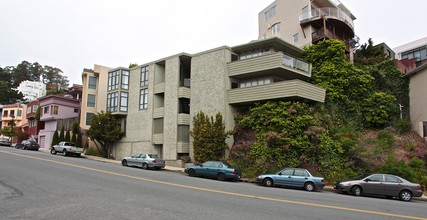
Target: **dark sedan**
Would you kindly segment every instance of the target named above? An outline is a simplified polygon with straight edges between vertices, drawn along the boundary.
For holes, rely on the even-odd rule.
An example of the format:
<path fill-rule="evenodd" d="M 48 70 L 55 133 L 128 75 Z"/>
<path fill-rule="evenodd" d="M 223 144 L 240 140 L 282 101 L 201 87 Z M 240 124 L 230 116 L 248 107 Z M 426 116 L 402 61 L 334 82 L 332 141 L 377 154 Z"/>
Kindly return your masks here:
<path fill-rule="evenodd" d="M 410 182 L 400 177 L 394 175 L 384 174 L 367 174 L 355 178 L 349 181 L 337 182 L 333 187 L 339 192 L 346 193 L 350 193 L 355 196 L 359 196 L 364 194 L 369 195 L 375 195 L 386 196 L 387 198 L 391 198 L 396 197 L 403 201 L 410 201 L 414 197 L 421 197 L 423 193 L 421 189 L 421 185 Z"/>
<path fill-rule="evenodd" d="M 38 151 L 40 146 L 36 143 L 38 142 L 27 140 L 25 140 L 20 143 L 16 144 L 15 147 L 17 149 L 29 150 L 33 150 Z"/>
<path fill-rule="evenodd" d="M 187 167 L 184 172 L 189 174 L 188 175 L 192 177 L 197 176 L 212 178 L 215 178 L 221 181 L 223 181 L 227 179 L 236 180 L 240 179 L 241 175 L 241 171 L 238 169 L 225 162 L 215 161 L 208 161 L 199 165 Z"/>

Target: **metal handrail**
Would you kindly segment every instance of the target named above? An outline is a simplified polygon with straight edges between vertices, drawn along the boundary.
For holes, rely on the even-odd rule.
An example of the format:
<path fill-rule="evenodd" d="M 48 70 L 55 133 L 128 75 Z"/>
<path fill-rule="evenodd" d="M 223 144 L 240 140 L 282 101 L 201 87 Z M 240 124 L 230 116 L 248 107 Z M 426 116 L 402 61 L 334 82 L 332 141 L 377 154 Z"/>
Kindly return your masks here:
<path fill-rule="evenodd" d="M 317 19 L 323 17 L 333 17 L 345 22 L 346 23 L 353 29 L 354 29 L 354 23 L 350 16 L 345 12 L 338 8 L 327 7 L 323 8 L 317 8 L 310 10 L 312 11 L 305 12 L 300 15 L 300 21 Z"/>

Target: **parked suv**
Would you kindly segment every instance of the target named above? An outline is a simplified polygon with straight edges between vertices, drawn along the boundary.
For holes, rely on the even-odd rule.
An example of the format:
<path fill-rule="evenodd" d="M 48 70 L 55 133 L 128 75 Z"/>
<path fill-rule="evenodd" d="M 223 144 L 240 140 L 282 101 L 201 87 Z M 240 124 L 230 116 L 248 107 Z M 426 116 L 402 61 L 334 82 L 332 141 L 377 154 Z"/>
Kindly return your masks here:
<path fill-rule="evenodd" d="M 63 141 L 56 145 L 55 145 L 52 147 L 50 152 L 54 155 L 58 153 L 62 153 L 63 156 L 72 155 L 74 155 L 78 157 L 83 153 L 84 149 L 80 147 L 77 147 L 74 143 L 70 142 Z"/>

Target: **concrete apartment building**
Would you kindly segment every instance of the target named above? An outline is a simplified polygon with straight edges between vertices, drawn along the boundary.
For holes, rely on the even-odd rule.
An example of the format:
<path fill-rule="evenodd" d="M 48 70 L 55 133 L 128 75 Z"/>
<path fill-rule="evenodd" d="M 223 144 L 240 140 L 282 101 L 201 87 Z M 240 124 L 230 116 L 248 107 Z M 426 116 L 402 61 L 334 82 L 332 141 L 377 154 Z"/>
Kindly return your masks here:
<path fill-rule="evenodd" d="M 427 37 L 425 37 L 405 44 L 394 48 L 396 61 L 397 59 L 396 66 L 404 73 L 408 73 L 413 69 L 420 66 L 425 63 L 427 63 Z"/>
<path fill-rule="evenodd" d="M 39 82 L 24 80 L 26 81 L 22 81 L 16 90 L 20 92 L 24 95 L 24 99 L 29 102 L 30 102 L 38 98 L 42 97 L 46 95 L 46 85 L 41 82 Z"/>
<path fill-rule="evenodd" d="M 346 47 L 346 52 L 349 56 L 350 60 L 353 60 L 353 51 L 359 40 L 354 31 L 354 23 L 355 17 L 339 0 L 276 0 L 258 14 L 259 30 L 259 35 L 258 39 L 266 39 L 272 37 L 278 37 L 292 43 L 296 46 L 302 48 L 308 45 L 314 44 L 319 41 L 326 39 L 337 39 L 343 41 Z"/>
<path fill-rule="evenodd" d="M 139 152 L 155 153 L 160 155 L 172 166 L 182 166 L 179 156 L 193 154 L 189 133 L 192 126 L 192 119 L 200 110 L 211 116 L 221 112 L 227 130 L 234 129 L 234 114 L 256 102 L 262 102 L 270 100 L 299 100 L 309 102 L 323 102 L 325 97 L 325 89 L 307 82 L 311 76 L 311 65 L 297 58 L 304 52 L 299 48 L 275 37 L 233 47 L 224 46 L 195 54 L 182 53 L 131 68 L 122 68 L 108 69 L 95 65 L 95 70 L 91 71 L 85 69 L 83 73 L 83 101 L 81 127 L 85 128 L 88 115 L 104 108 L 111 112 L 121 120 L 122 128 L 125 132 L 125 137 L 115 144 L 112 154 L 117 159 Z M 90 93 L 95 95 L 95 107 L 87 107 Z M 230 147 L 233 143 L 233 139 L 229 138 L 227 142 Z M 101 69 L 109 74 L 101 74 Z M 96 88 L 92 85 L 97 81 Z"/>

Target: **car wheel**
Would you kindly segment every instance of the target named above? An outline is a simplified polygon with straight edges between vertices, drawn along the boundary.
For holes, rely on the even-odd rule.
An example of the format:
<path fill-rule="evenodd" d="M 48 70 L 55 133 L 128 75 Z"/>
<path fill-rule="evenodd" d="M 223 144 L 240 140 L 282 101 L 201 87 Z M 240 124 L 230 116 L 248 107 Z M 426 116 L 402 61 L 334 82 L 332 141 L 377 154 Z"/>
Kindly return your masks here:
<path fill-rule="evenodd" d="M 57 153 L 57 152 L 53 147 L 50 152 L 52 155 L 56 155 Z"/>
<path fill-rule="evenodd" d="M 314 184 L 311 182 L 307 182 L 306 184 L 305 182 L 304 189 L 307 191 L 313 191 L 315 188 Z"/>
<path fill-rule="evenodd" d="M 122 164 L 123 166 L 127 166 L 127 161 L 126 160 L 122 160 Z"/>
<path fill-rule="evenodd" d="M 225 174 L 223 173 L 218 173 L 217 175 L 217 179 L 220 181 L 224 181 L 226 178 Z"/>
<path fill-rule="evenodd" d="M 63 156 L 67 156 L 67 152 L 64 148 L 63 152 Z"/>
<path fill-rule="evenodd" d="M 143 163 L 142 165 L 142 169 L 147 170 L 149 168 L 147 163 Z"/>
<path fill-rule="evenodd" d="M 410 191 L 404 190 L 400 192 L 399 196 L 400 200 L 408 202 L 409 201 L 412 199 L 412 193 Z"/>
<path fill-rule="evenodd" d="M 270 187 L 274 185 L 274 183 L 272 179 L 271 178 L 267 178 L 263 181 L 263 185 L 267 187 Z"/>
<path fill-rule="evenodd" d="M 351 188 L 351 193 L 352 191 L 353 196 L 360 196 L 362 192 L 362 190 L 360 186 L 355 186 Z"/>
<path fill-rule="evenodd" d="M 22 149 L 24 150 L 28 150 L 27 149 L 24 145 Z"/>
<path fill-rule="evenodd" d="M 189 171 L 188 169 L 188 174 L 190 177 L 194 177 L 196 174 L 195 170 L 194 169 L 190 169 Z"/>

